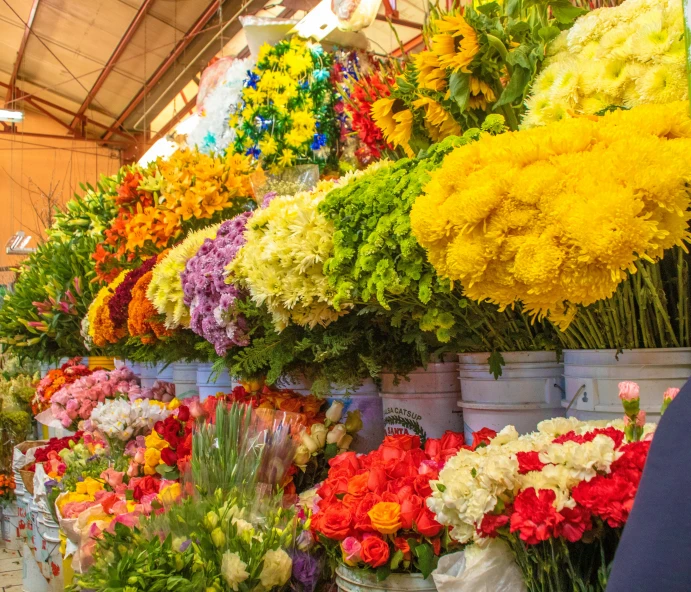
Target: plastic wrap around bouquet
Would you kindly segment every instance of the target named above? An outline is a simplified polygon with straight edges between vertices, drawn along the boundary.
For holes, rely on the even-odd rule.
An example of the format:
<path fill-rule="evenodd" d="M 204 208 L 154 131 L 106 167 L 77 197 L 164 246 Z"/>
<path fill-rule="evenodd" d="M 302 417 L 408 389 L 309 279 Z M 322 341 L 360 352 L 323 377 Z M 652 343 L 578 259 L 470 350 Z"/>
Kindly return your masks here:
<path fill-rule="evenodd" d="M 95 564 L 75 582 L 74 591 L 122 587 L 133 592 L 155 589 L 198 590 L 273 590 L 282 588 L 288 583 L 292 570 L 291 551 L 300 527 L 292 510 L 283 508 L 280 486 L 293 460 L 297 446 L 294 434 L 298 415 L 236 404 L 218 404 L 212 422 L 198 424 L 193 432 L 191 462 L 182 477 L 178 498 L 166 497 L 152 514 L 135 525 L 117 524 L 98 541 L 94 554 Z"/>

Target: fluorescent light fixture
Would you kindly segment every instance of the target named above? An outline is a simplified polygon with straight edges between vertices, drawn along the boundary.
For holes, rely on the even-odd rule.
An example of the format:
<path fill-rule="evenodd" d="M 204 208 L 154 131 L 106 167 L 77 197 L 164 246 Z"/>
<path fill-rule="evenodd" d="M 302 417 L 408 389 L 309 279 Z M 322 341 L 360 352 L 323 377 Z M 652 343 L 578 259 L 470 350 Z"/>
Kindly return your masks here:
<path fill-rule="evenodd" d="M 0 122 L 19 123 L 23 121 L 24 115 L 23 111 L 17 111 L 4 109 L 0 109 Z"/>
<path fill-rule="evenodd" d="M 319 4 L 310 11 L 293 29 L 290 33 L 296 33 L 301 37 L 307 39 L 312 38 L 320 41 L 339 26 L 338 19 L 331 9 L 331 0 L 322 0 Z"/>

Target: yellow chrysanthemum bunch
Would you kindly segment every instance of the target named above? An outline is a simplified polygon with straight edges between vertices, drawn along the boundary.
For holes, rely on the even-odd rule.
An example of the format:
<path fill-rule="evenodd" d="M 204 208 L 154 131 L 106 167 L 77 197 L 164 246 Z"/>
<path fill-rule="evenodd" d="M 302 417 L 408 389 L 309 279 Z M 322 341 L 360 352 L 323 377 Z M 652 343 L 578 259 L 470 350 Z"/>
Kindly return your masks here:
<path fill-rule="evenodd" d="M 246 243 L 226 269 L 232 276 L 232 283 L 240 282 L 248 287 L 252 298 L 258 305 L 266 305 L 272 316 L 275 328 L 280 332 L 291 322 L 305 326 L 327 325 L 348 311 L 348 303 L 338 308 L 332 306 L 335 293 L 323 271 L 324 262 L 333 255 L 334 225 L 318 212 L 318 206 L 330 190 L 337 186 L 341 187 L 364 173 L 364 171 L 352 172 L 337 180 L 321 180 L 314 190 L 300 192 L 293 196 L 281 196 L 274 198 L 266 208 L 256 211 L 248 222 L 245 233 Z M 371 166 L 385 166 L 387 161 Z"/>
<path fill-rule="evenodd" d="M 207 238 L 214 239 L 220 224 L 216 224 L 189 234 L 182 243 L 171 249 L 165 257 L 155 265 L 150 283 L 146 295 L 159 313 L 165 315 L 165 326 L 169 329 L 174 329 L 181 326 L 185 327 L 189 326 L 190 318 L 189 308 L 184 304 L 184 296 L 182 283 L 180 275 L 184 270 L 188 260 L 194 256 Z"/>
<path fill-rule="evenodd" d="M 688 95 L 682 4 L 671 0 L 628 0 L 618 7 L 597 9 L 579 18 L 571 29 L 561 33 L 548 49 L 550 56 L 545 63 L 546 67 L 535 81 L 532 94 L 527 101 L 528 111 L 522 123 L 522 127 L 532 127 L 580 114 L 595 114 L 610 106 L 633 106 L 650 103 L 666 103 L 686 99 Z"/>
<path fill-rule="evenodd" d="M 291 322 L 312 327 L 318 324 L 327 325 L 344 313 L 335 310 L 332 306 L 333 292 L 323 271 L 324 261 L 332 254 L 334 226 L 317 212 L 317 206 L 335 185 L 333 180 L 319 181 L 315 190 L 300 192 L 293 196 L 281 196 L 274 198 L 266 208 L 256 211 L 248 222 L 245 234 L 247 241 L 227 268 L 234 276 L 234 282 L 241 280 L 249 289 L 253 300 L 259 305 L 265 304 L 272 315 L 275 327 L 280 332 Z"/>
<path fill-rule="evenodd" d="M 411 225 L 416 238 L 428 251 L 429 259 L 441 276 L 460 281 L 467 296 L 480 301 L 490 301 L 504 308 L 520 301 L 533 315 L 545 315 L 565 329 L 575 315 L 575 304 L 587 305 L 611 295 L 628 272 L 635 273 L 637 259 L 656 260 L 664 250 L 689 240 L 690 199 L 687 184 L 691 177 L 691 122 L 686 101 L 671 104 L 642 106 L 629 111 L 618 111 L 601 118 L 578 118 L 531 130 L 484 137 L 477 142 L 460 147 L 448 155 L 412 208 Z"/>

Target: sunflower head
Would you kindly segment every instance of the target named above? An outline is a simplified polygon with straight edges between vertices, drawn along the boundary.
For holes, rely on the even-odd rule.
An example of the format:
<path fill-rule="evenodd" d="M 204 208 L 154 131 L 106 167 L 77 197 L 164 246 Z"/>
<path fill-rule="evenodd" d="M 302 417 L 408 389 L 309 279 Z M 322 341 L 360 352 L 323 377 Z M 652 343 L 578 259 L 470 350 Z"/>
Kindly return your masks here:
<path fill-rule="evenodd" d="M 468 67 L 479 50 L 479 45 L 476 31 L 465 20 L 462 15 L 452 15 L 446 15 L 436 22 L 437 29 L 441 32 L 433 36 L 431 50 L 438 58 L 440 65 L 455 72 L 460 70 L 465 72 L 469 71 Z"/>

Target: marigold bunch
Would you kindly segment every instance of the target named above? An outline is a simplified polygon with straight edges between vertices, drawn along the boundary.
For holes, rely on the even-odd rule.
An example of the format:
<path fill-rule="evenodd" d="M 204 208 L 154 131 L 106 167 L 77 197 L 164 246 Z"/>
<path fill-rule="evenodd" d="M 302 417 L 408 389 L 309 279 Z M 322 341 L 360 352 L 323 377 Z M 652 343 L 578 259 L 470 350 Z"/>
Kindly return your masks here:
<path fill-rule="evenodd" d="M 182 281 L 180 275 L 184 270 L 189 259 L 195 255 L 206 239 L 215 238 L 219 225 L 217 224 L 189 234 L 184 241 L 169 251 L 166 256 L 159 260 L 153 270 L 152 277 L 147 290 L 147 296 L 159 313 L 165 315 L 165 324 L 168 329 L 172 329 L 182 326 L 188 326 L 190 321 L 189 309 L 185 302 Z"/>
<path fill-rule="evenodd" d="M 128 306 L 128 313 L 127 326 L 130 336 L 135 337 L 139 337 L 142 343 L 146 345 L 155 343 L 159 339 L 170 336 L 171 332 L 165 328 L 164 323 L 157 321 L 158 312 L 147 296 L 147 291 L 153 275 L 153 271 L 149 271 L 140 278 L 132 289 L 132 297 Z"/>
<path fill-rule="evenodd" d="M 252 298 L 259 306 L 266 305 L 273 318 L 276 329 L 280 332 L 291 322 L 312 327 L 319 325 L 326 326 L 346 311 L 333 306 L 334 293 L 323 270 L 323 265 L 333 251 L 333 225 L 318 212 L 318 205 L 336 184 L 334 180 L 320 181 L 314 191 L 302 191 L 293 196 L 282 196 L 274 198 L 266 208 L 256 211 L 248 223 L 245 237 L 247 241 L 226 269 L 235 276 L 234 282 L 240 281 L 248 287 Z M 340 180 L 340 184 L 346 183 L 360 173 L 350 173 Z"/>
<path fill-rule="evenodd" d="M 582 114 L 595 114 L 611 106 L 633 106 L 649 103 L 665 103 L 686 99 L 688 95 L 682 7 L 677 1 L 628 0 L 619 6 L 595 10 L 579 18 L 571 29 L 563 32 L 548 48 L 549 56 L 545 68 L 535 81 L 531 97 L 527 100 L 528 111 L 522 123 L 523 127 L 531 127 Z"/>
<path fill-rule="evenodd" d="M 642 106 L 629 111 L 611 113 L 599 119 L 574 119 L 531 130 L 483 138 L 475 143 L 459 147 L 447 157 L 411 210 L 411 227 L 440 275 L 461 282 L 467 297 L 495 303 L 504 308 L 521 301 L 528 312 L 540 316 L 545 315 L 564 329 L 569 326 L 578 303 L 586 305 L 610 296 L 628 272 L 635 273 L 637 259 L 656 260 L 665 249 L 688 242 L 689 198 L 687 183 L 691 174 L 691 123 L 686 102 L 659 106 Z"/>
<path fill-rule="evenodd" d="M 0 503 L 5 502 L 11 502 L 14 498 L 14 491 L 16 487 L 14 477 L 11 473 L 4 474 L 0 474 Z"/>
<path fill-rule="evenodd" d="M 98 293 L 88 309 L 85 326 L 87 330 L 87 336 L 97 347 L 103 347 L 107 345 L 116 343 L 125 336 L 126 332 L 124 327 L 117 325 L 112 321 L 109 304 L 118 286 L 122 283 L 129 272 L 126 270 L 120 273 L 112 282 L 102 288 Z"/>

